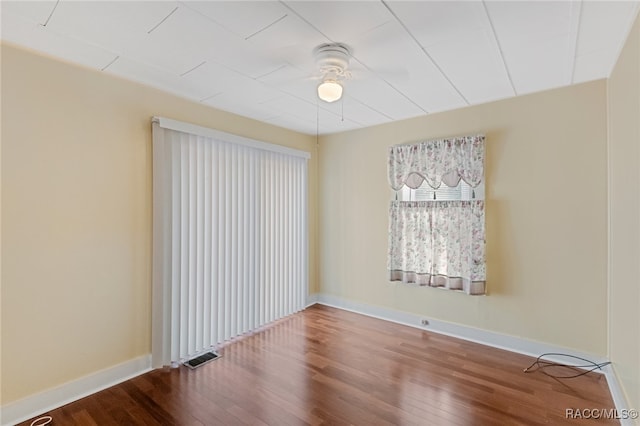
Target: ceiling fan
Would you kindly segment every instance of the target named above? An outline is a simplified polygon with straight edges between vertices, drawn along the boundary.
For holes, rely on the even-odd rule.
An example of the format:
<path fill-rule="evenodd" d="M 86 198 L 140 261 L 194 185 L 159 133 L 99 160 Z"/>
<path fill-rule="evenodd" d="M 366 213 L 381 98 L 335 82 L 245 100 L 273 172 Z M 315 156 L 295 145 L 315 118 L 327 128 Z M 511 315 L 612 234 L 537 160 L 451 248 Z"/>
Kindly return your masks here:
<path fill-rule="evenodd" d="M 330 103 L 338 100 L 342 97 L 343 88 L 341 82 L 351 77 L 351 74 L 347 70 L 351 54 L 351 50 L 347 45 L 340 43 L 325 43 L 316 47 L 313 51 L 314 56 L 321 75 L 321 82 L 317 88 L 318 97 L 322 100 Z"/>

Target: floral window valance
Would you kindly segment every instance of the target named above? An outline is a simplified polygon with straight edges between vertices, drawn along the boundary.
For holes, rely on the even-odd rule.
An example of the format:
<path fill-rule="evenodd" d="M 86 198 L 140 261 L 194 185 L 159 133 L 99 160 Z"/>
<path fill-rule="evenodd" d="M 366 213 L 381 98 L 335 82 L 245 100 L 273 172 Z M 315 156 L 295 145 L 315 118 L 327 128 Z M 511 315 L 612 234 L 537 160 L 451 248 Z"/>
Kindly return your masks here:
<path fill-rule="evenodd" d="M 425 180 L 434 189 L 440 187 L 441 183 L 451 187 L 456 187 L 461 179 L 474 188 L 478 186 L 482 180 L 484 173 L 484 135 L 475 135 L 422 142 L 408 145 L 397 145 L 390 147 L 389 164 L 389 182 L 393 190 L 399 190 L 405 185 L 413 189 L 420 187 Z"/>

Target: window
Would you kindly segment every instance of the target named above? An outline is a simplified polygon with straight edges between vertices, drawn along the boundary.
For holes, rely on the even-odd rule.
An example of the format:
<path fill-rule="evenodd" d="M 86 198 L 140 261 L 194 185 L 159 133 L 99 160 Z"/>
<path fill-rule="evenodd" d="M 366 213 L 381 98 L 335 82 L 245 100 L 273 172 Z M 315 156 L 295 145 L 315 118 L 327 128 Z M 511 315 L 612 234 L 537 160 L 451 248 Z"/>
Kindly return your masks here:
<path fill-rule="evenodd" d="M 307 161 L 309 153 L 158 117 L 153 120 L 153 253 L 152 364 L 157 367 L 192 358 L 238 336 L 304 308 L 306 304 L 308 247 L 307 230 Z"/>
<path fill-rule="evenodd" d="M 397 193 L 396 199 L 391 202 L 389 210 L 389 248 L 388 267 L 390 280 L 462 291 L 468 294 L 485 294 L 485 276 L 484 173 L 484 135 L 430 141 L 407 145 L 392 145 L 389 154 L 389 184 Z"/>

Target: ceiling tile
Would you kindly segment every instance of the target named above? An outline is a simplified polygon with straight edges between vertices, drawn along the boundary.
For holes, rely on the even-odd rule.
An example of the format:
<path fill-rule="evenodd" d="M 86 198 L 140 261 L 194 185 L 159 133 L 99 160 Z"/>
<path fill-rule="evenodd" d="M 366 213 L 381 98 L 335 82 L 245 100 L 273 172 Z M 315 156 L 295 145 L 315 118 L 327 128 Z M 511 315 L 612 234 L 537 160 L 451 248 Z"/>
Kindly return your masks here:
<path fill-rule="evenodd" d="M 355 117 L 362 113 L 362 107 L 357 105 L 357 101 L 345 96 L 339 101 L 329 103 L 318 101 L 317 105 L 318 109 L 317 113 L 319 133 L 332 133 L 363 127 L 363 123 L 358 121 Z M 381 121 L 378 119 L 371 123 L 376 124 Z"/>
<path fill-rule="evenodd" d="M 203 101 L 203 103 L 217 108 L 223 110 L 261 121 L 267 121 L 272 120 L 284 114 L 270 109 L 260 104 L 247 104 L 245 100 L 229 93 L 222 93 Z"/>
<path fill-rule="evenodd" d="M 568 35 L 573 3 L 564 1 L 520 1 L 516 2 L 500 1 L 489 1 L 485 3 L 498 39 L 502 45 L 534 41 L 542 39 L 551 39 Z"/>
<path fill-rule="evenodd" d="M 320 102 L 321 117 L 326 121 L 340 123 L 343 118 L 357 124 L 361 127 L 375 125 L 390 121 L 388 117 L 368 107 L 368 106 L 352 96 L 346 95 L 340 100 L 333 103 L 328 103 Z M 324 112 L 328 113 L 323 115 Z"/>
<path fill-rule="evenodd" d="M 572 2 L 523 1 L 519 2 L 486 2 L 485 4 L 503 53 L 505 61 L 518 95 L 560 86 L 570 81 L 570 74 L 573 64 L 573 53 L 571 40 L 575 40 L 577 25 L 573 28 L 574 15 L 579 11 Z"/>
<path fill-rule="evenodd" d="M 11 17 L 15 16 L 32 23 L 43 25 L 47 22 L 47 20 L 54 10 L 56 8 L 57 0 L 50 0 L 46 1 L 3 1 L 0 3 L 1 7 L 3 23 Z M 7 18 L 5 18 L 4 14 L 8 14 Z"/>
<path fill-rule="evenodd" d="M 479 103 L 513 96 L 514 92 L 510 84 L 501 56 L 490 29 L 483 28 L 472 32 L 466 31 L 464 36 L 444 42 L 429 46 L 428 50 L 434 60 L 470 103 Z"/>
<path fill-rule="evenodd" d="M 344 85 L 345 92 L 362 102 L 378 113 L 390 119 L 397 119 L 413 117 L 418 115 L 425 114 L 423 110 L 392 87 L 387 83 L 373 76 L 364 75 L 362 78 L 355 78 L 346 82 Z"/>
<path fill-rule="evenodd" d="M 282 96 L 282 93 L 268 85 L 240 74 L 218 64 L 207 63 L 192 72 L 183 77 L 183 78 L 192 82 L 200 88 L 206 88 L 208 94 L 221 93 L 232 96 L 248 105 L 252 105 L 256 103 L 263 103 Z"/>
<path fill-rule="evenodd" d="M 264 103 L 264 106 L 274 111 L 278 111 L 293 117 L 296 117 L 303 121 L 314 123 L 316 122 L 317 110 L 317 106 L 314 104 L 294 97 L 289 95 L 283 95 L 283 96 Z"/>
<path fill-rule="evenodd" d="M 627 35 L 630 27 L 638 13 L 638 3 L 617 1 L 604 2 L 594 1 L 592 2 L 583 2 L 577 45 L 575 69 L 573 79 L 574 83 L 595 79 L 609 77 Z"/>
<path fill-rule="evenodd" d="M 315 122 L 306 121 L 302 121 L 296 117 L 293 117 L 285 114 L 285 115 L 278 116 L 264 121 L 271 124 L 277 126 L 293 130 L 301 133 L 310 134 L 315 134 L 316 124 Z"/>
<path fill-rule="evenodd" d="M 189 1 L 183 3 L 185 6 L 197 11 L 243 39 L 247 38 L 272 24 L 287 14 L 288 10 L 278 2 L 260 1 Z"/>
<path fill-rule="evenodd" d="M 564 85 L 567 81 L 566 65 L 567 49 L 567 36 L 558 36 L 554 38 L 547 38 L 523 41 L 519 43 L 508 43 L 503 46 L 503 53 L 517 93 L 522 94 L 543 90 Z"/>
<path fill-rule="evenodd" d="M 391 1 L 387 3 L 390 8 L 423 46 L 428 47 L 433 44 L 439 44 L 461 38 L 466 38 L 476 33 L 480 29 L 487 28 L 489 24 L 481 1 L 474 0 L 472 1 Z"/>
<path fill-rule="evenodd" d="M 164 90 L 183 97 L 197 101 L 203 98 L 202 89 L 192 82 L 177 75 L 126 57 L 121 57 L 111 65 L 106 72 L 134 81 L 154 87 L 160 87 Z"/>
<path fill-rule="evenodd" d="M 577 48 L 577 56 L 580 56 L 602 50 L 621 49 L 625 37 L 629 34 L 624 30 L 629 28 L 634 19 L 637 14 L 638 6 L 637 2 L 625 1 L 584 1 L 582 7 L 582 11 Z M 620 24 L 623 22 L 628 24 L 624 26 Z"/>
<path fill-rule="evenodd" d="M 614 64 L 618 52 L 607 50 L 601 50 L 581 55 L 576 57 L 573 78 L 574 83 L 579 83 L 608 77 L 608 76 L 612 70 L 612 65 L 609 64 Z"/>
<path fill-rule="evenodd" d="M 335 133 L 363 127 L 361 123 L 354 122 L 354 121 L 346 117 L 342 118 L 324 110 L 320 110 L 318 127 L 320 135 L 321 134 Z"/>
<path fill-rule="evenodd" d="M 363 1 L 349 1 L 335 2 L 328 8 L 326 2 L 316 1 L 287 1 L 287 5 L 330 39 L 335 42 L 345 43 L 351 45 L 354 39 L 394 19 L 381 2 Z"/>
<path fill-rule="evenodd" d="M 310 80 L 312 77 L 306 72 L 288 64 L 284 64 L 273 71 L 256 78 L 259 80 L 268 84 L 278 86 L 285 85 L 293 81 L 300 80 Z"/>
<path fill-rule="evenodd" d="M 102 1 L 98 2 L 76 1 L 60 1 L 47 27 L 60 33 L 73 35 L 74 37 L 84 39 L 120 54 L 127 54 L 127 48 L 140 44 L 140 39 L 147 36 L 149 31 L 176 8 L 178 4 L 172 1 L 151 3 L 134 1 L 130 2 L 114 2 Z"/>
<path fill-rule="evenodd" d="M 200 88 L 201 99 L 216 93 L 224 93 L 233 90 L 237 87 L 242 87 L 249 79 L 237 72 L 219 64 L 210 62 L 204 62 L 204 63 L 186 74 L 180 77 L 194 86 Z"/>
<path fill-rule="evenodd" d="M 362 127 L 362 123 L 355 122 L 351 119 L 349 114 L 355 110 L 349 108 L 352 100 L 346 100 L 344 118 L 341 114 L 340 109 L 341 108 L 340 101 L 329 104 L 317 101 L 313 103 L 300 100 L 289 96 L 285 96 L 262 104 L 271 111 L 280 113 L 279 117 L 268 121 L 276 123 L 289 122 L 292 120 L 298 120 L 304 127 L 303 132 L 309 134 L 315 134 L 318 125 L 320 134 Z"/>
<path fill-rule="evenodd" d="M 464 101 L 420 47 L 396 21 L 391 21 L 368 32 L 354 39 L 354 46 L 355 58 L 369 69 L 374 70 L 377 76 L 391 84 L 395 88 L 422 108 L 423 112 L 451 109 L 467 105 Z M 358 78 L 356 72 L 354 78 Z"/>
<path fill-rule="evenodd" d="M 317 87 L 320 81 L 307 72 L 289 65 L 285 65 L 271 73 L 258 79 L 264 83 L 283 93 L 286 93 L 298 98 L 314 104 L 317 100 Z"/>
<path fill-rule="evenodd" d="M 3 11 L 2 18 L 2 40 L 10 41 L 63 59 L 70 62 L 96 69 L 101 69 L 108 64 L 116 57 L 114 53 L 69 36 L 59 34 L 36 22 Z"/>
<path fill-rule="evenodd" d="M 315 71 L 316 67 L 312 52 L 317 45 L 329 41 L 290 11 L 283 20 L 281 20 L 252 37 L 248 41 L 267 55 L 276 58 L 281 61 L 285 62 L 311 73 Z"/>
<path fill-rule="evenodd" d="M 197 12 L 185 7 L 180 7 L 151 32 L 143 45 L 139 46 L 136 57 L 144 61 L 168 70 L 179 75 L 184 73 L 201 63 L 222 54 L 229 57 L 229 40 L 233 40 L 236 36 Z"/>
<path fill-rule="evenodd" d="M 243 42 L 243 46 L 240 46 L 229 55 L 220 54 L 215 57 L 216 62 L 221 63 L 245 75 L 254 79 L 258 79 L 263 76 L 269 75 L 287 64 L 279 58 L 269 57 L 251 46 L 247 42 Z"/>

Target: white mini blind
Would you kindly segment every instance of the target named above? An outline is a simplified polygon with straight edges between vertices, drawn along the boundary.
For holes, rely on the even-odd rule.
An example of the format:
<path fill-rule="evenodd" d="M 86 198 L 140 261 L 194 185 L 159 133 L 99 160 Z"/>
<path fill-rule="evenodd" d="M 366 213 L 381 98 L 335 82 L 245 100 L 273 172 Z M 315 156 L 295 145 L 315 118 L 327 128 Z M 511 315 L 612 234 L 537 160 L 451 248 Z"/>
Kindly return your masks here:
<path fill-rule="evenodd" d="M 165 119 L 155 119 L 153 125 L 154 178 L 153 304 L 152 363 L 156 367 L 190 358 L 223 342 L 304 308 L 307 296 L 307 163 L 308 153 L 244 138 Z"/>
<path fill-rule="evenodd" d="M 419 188 L 415 189 L 404 186 L 400 191 L 400 200 L 405 201 L 429 201 L 433 200 L 440 201 L 471 200 L 484 200 L 484 181 L 481 181 L 476 188 L 473 188 L 461 179 L 457 186 L 450 187 L 443 183 L 439 188 L 435 189 L 429 186 L 425 180 Z"/>

